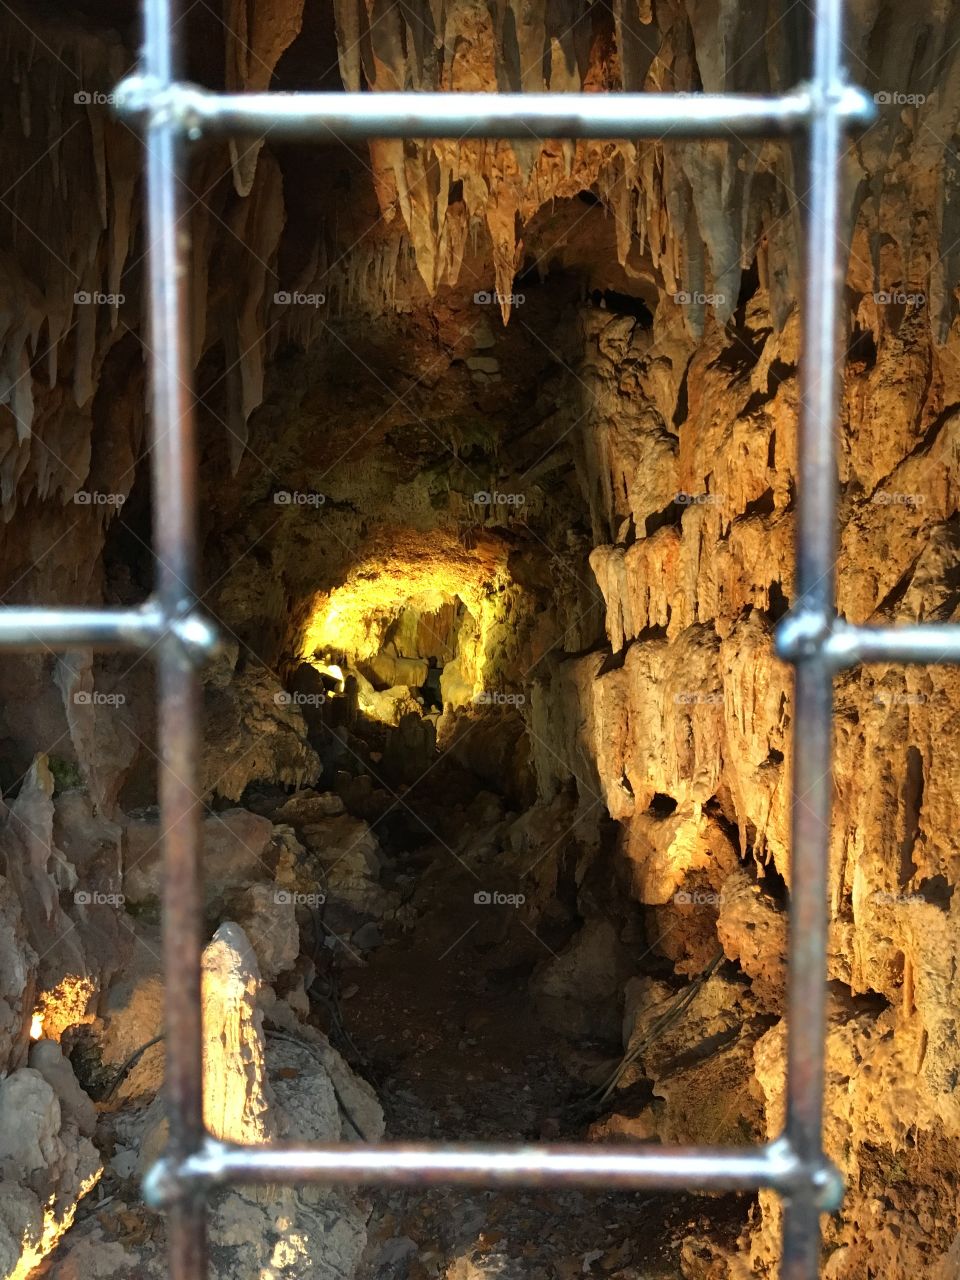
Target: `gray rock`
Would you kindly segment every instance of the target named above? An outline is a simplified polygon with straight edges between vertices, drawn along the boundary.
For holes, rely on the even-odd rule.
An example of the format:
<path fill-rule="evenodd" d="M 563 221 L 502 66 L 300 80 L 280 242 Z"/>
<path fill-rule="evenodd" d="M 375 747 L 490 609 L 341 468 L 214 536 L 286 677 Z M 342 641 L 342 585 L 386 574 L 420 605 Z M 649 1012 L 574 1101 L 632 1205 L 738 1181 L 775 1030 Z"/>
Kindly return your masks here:
<path fill-rule="evenodd" d="M 83 1090 L 77 1080 L 70 1062 L 63 1054 L 60 1045 L 54 1040 L 42 1039 L 32 1045 L 29 1055 L 29 1066 L 38 1071 L 56 1093 L 59 1100 L 63 1118 L 73 1120 L 82 1135 L 92 1137 L 96 1129 L 97 1113 L 93 1101 Z"/>

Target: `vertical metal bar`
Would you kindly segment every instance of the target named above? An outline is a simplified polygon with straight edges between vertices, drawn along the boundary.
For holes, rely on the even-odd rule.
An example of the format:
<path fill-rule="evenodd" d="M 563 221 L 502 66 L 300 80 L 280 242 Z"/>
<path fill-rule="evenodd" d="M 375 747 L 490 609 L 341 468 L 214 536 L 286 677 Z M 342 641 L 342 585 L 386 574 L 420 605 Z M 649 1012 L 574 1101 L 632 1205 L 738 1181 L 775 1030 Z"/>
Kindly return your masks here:
<path fill-rule="evenodd" d="M 797 538 L 797 612 L 806 615 L 815 642 L 796 661 L 794 689 L 791 890 L 788 1023 L 787 1136 L 799 1160 L 810 1165 L 822 1157 L 829 833 L 832 780 L 832 672 L 823 644 L 834 610 L 836 486 L 834 438 L 837 403 L 836 337 L 842 268 L 838 230 L 842 123 L 835 107 L 841 78 L 842 0 L 816 0 L 813 15 L 814 71 L 812 85 L 815 104 L 808 147 L 810 200 L 804 293 Z M 782 1280 L 815 1280 L 819 1272 L 820 1222 L 813 1186 L 788 1195 L 784 1208 Z"/>
<path fill-rule="evenodd" d="M 189 333 L 188 268 L 189 241 L 180 179 L 186 168 L 185 139 L 170 115 L 159 110 L 150 114 L 146 131 L 152 414 L 153 539 L 157 562 L 156 596 L 167 620 L 191 608 L 195 577 L 196 457 Z M 166 1090 L 171 1156 L 186 1157 L 203 1143 L 202 1090 L 201 978 L 202 924 L 198 857 L 200 812 L 192 789 L 198 773 L 199 680 L 186 647 L 169 631 L 158 649 L 160 770 L 159 787 L 164 849 L 163 947 L 166 991 Z M 203 1195 L 179 1199 L 167 1218 L 170 1280 L 199 1280 L 206 1275 L 206 1209 Z M 180 0 L 145 0 L 144 70 L 162 87 L 173 82 L 176 72 L 174 21 Z"/>

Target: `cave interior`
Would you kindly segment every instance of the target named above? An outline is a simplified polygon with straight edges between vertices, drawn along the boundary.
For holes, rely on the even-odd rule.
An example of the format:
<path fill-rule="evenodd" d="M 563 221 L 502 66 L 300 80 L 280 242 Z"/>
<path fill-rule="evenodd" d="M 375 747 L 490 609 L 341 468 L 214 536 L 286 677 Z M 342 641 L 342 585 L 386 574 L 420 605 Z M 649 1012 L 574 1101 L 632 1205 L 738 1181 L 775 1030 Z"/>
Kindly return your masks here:
<path fill-rule="evenodd" d="M 187 174 L 199 501 L 197 602 L 223 640 L 202 674 L 202 759 L 189 785 L 202 818 L 205 1125 L 232 1142 L 422 1140 L 746 1146 L 777 1136 L 783 1119 L 792 683 L 772 640 L 793 599 L 804 168 L 789 141 L 279 142 L 270 138 L 203 141 Z M 166 1277 L 165 1218 L 143 1202 L 142 1178 L 167 1142 L 155 669 L 143 655 L 77 650 L 5 656 L 0 668 L 0 1257 L 5 1280 Z M 142 138 L 113 111 L 112 89 L 137 61 L 140 16 L 133 0 L 1 4 L 5 178 L 0 203 L 0 572 L 4 604 L 138 606 L 154 589 L 152 457 Z M 958 676 L 951 668 L 875 665 L 836 678 L 825 1143 L 847 1184 L 843 1208 L 823 1219 L 825 1280 L 960 1275 L 960 972 L 952 890 L 960 877 Z M 847 14 L 851 73 L 876 98 L 878 117 L 847 148 L 837 581 L 838 613 L 855 622 L 960 620 L 960 333 L 957 326 L 960 10 L 876 0 Z M 179 19 L 188 79 L 211 90 L 768 91 L 799 83 L 811 56 L 804 6 L 640 0 L 198 0 Z M 210 1198 L 210 1275 L 227 1280 L 576 1280 L 771 1280 L 778 1272 L 781 1208 L 771 1194 L 383 1188 L 221 1188 Z"/>

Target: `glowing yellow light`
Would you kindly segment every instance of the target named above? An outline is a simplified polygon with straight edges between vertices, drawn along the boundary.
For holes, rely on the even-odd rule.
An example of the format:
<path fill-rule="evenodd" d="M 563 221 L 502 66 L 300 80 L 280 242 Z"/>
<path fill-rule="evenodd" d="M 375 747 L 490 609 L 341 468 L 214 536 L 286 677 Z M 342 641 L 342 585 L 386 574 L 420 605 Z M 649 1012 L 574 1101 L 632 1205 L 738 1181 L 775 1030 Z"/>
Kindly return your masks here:
<path fill-rule="evenodd" d="M 36 1040 L 42 1036 L 59 1042 L 64 1031 L 69 1027 L 92 1022 L 95 1016 L 93 1010 L 96 985 L 88 976 L 68 975 L 52 990 L 39 993 L 31 1026 L 31 1037 Z"/>
<path fill-rule="evenodd" d="M 7 1280 L 26 1280 L 53 1249 L 61 1237 L 73 1223 L 78 1202 L 98 1183 L 103 1171 L 102 1167 L 81 1184 L 77 1202 L 64 1209 L 56 1204 L 56 1197 L 51 1197 L 43 1212 L 43 1226 L 39 1239 L 34 1240 L 23 1238 L 20 1256 L 12 1271 L 7 1274 Z"/>
<path fill-rule="evenodd" d="M 473 623 L 461 632 L 458 657 L 465 682 L 476 690 L 482 689 L 482 675 L 487 656 L 488 641 L 497 611 L 494 602 L 510 584 L 504 546 L 483 543 L 467 549 L 454 537 L 435 531 L 426 544 L 422 532 L 393 532 L 390 544 L 377 559 L 367 559 L 353 568 L 341 586 L 316 595 L 302 634 L 299 656 L 315 665 L 325 650 L 344 657 L 349 665 L 370 660 L 380 651 L 390 625 L 408 608 L 423 614 L 433 613 L 459 599 L 470 613 Z"/>

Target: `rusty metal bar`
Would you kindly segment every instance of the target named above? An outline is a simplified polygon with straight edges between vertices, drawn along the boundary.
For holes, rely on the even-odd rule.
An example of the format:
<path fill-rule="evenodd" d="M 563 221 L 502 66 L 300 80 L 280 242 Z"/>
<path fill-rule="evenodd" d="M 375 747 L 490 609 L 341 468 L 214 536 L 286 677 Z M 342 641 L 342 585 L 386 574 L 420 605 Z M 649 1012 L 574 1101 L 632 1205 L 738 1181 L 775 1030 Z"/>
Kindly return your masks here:
<path fill-rule="evenodd" d="M 838 401 L 837 343 L 839 302 L 844 270 L 839 228 L 843 123 L 838 107 L 842 86 L 842 0 L 816 0 L 811 16 L 814 52 L 813 115 L 807 143 L 810 201 L 807 219 L 798 461 L 797 598 L 793 611 L 815 643 L 796 657 L 792 725 L 793 767 L 791 806 L 790 912 L 787 1027 L 786 1139 L 802 1164 L 814 1167 L 825 1158 L 822 1151 L 828 922 L 828 884 L 832 774 L 833 667 L 824 649 L 835 614 L 836 474 L 834 439 Z M 800 1184 L 785 1196 L 780 1280 L 813 1280 L 819 1274 L 821 1206 L 812 1186 Z"/>
<path fill-rule="evenodd" d="M 208 1139 L 203 1149 L 178 1164 L 166 1159 L 153 1167 L 144 1185 L 148 1203 L 162 1209 L 182 1196 L 184 1187 L 260 1182 L 296 1184 L 307 1179 L 332 1184 L 447 1184 L 493 1186 L 592 1186 L 599 1189 L 750 1190 L 765 1186 L 784 1193 L 799 1187 L 811 1188 L 824 1210 L 837 1208 L 843 1187 L 836 1173 L 825 1161 L 814 1168 L 803 1166 L 784 1140 L 755 1148 L 699 1149 L 678 1147 L 666 1149 L 643 1146 L 607 1148 L 588 1145 L 513 1147 L 411 1144 L 239 1147 Z"/>
<path fill-rule="evenodd" d="M 194 609 L 197 465 L 193 405 L 188 263 L 189 244 L 184 193 L 187 140 L 172 119 L 159 112 L 150 116 L 146 129 L 148 271 L 154 548 L 157 562 L 156 595 L 167 618 L 189 616 Z M 171 632 L 158 645 L 160 771 L 159 792 L 164 854 L 163 932 L 166 1014 L 165 1094 L 169 1123 L 169 1154 L 183 1160 L 201 1148 L 203 1141 L 203 1069 L 201 1017 L 202 897 L 199 870 L 200 812 L 193 788 L 199 771 L 198 729 L 200 705 L 199 679 L 191 650 Z M 171 1206 L 167 1223 L 170 1280 L 199 1280 L 206 1275 L 206 1201 L 203 1195 L 185 1194 Z M 173 83 L 177 70 L 175 30 L 180 0 L 146 0 L 144 60 L 146 72 L 161 87 Z"/>
<path fill-rule="evenodd" d="M 727 136 L 770 136 L 795 132 L 806 127 L 816 112 L 815 94 L 805 84 L 780 97 L 691 93 L 585 93 L 503 94 L 442 92 L 318 93 L 260 93 L 216 94 L 188 84 L 164 85 L 147 75 L 136 74 L 123 81 L 116 91 L 117 109 L 130 116 L 161 112 L 193 139 L 209 133 L 270 135 L 272 139 L 335 136 L 346 141 L 379 138 L 583 138 L 604 139 Z M 856 86 L 843 85 L 835 108 L 839 118 L 850 124 L 870 122 L 876 112 L 873 100 Z"/>

